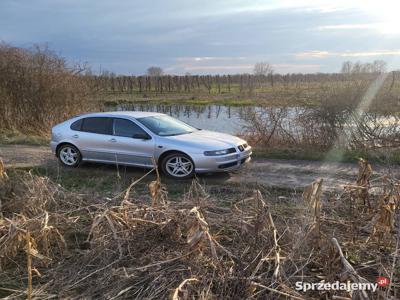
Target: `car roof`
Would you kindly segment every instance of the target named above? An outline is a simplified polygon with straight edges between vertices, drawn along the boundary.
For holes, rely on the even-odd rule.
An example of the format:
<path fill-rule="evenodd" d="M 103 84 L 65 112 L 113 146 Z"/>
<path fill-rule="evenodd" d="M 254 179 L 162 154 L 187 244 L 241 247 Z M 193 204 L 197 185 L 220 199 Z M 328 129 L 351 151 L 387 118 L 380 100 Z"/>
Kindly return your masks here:
<path fill-rule="evenodd" d="M 151 112 L 131 111 L 114 111 L 110 112 L 103 112 L 91 113 L 79 115 L 79 117 L 124 117 L 139 118 L 152 116 L 163 115 L 165 114 L 155 112 Z"/>

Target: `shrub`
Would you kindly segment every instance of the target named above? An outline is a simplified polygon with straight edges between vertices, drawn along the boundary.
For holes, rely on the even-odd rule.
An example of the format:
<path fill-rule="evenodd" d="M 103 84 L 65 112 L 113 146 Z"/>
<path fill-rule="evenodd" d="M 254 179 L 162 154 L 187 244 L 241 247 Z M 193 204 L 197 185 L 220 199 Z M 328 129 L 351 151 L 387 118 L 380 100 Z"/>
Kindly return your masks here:
<path fill-rule="evenodd" d="M 56 123 L 89 108 L 90 103 L 91 89 L 82 78 L 81 74 L 85 69 L 78 67 L 69 67 L 65 59 L 57 55 L 46 47 L 36 46 L 30 49 L 17 48 L 6 44 L 0 44 L 0 120 L 0 130 L 9 130 L 46 135 L 50 127 Z"/>

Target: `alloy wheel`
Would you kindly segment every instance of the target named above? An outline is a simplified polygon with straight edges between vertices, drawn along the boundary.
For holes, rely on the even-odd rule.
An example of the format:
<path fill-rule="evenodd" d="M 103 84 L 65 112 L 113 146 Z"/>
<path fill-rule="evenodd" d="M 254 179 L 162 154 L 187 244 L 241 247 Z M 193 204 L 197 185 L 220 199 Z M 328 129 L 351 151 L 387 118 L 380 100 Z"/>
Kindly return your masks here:
<path fill-rule="evenodd" d="M 178 177 L 180 178 L 189 176 L 193 171 L 193 165 L 192 161 L 188 158 L 184 156 L 173 156 L 167 160 L 165 164 L 165 168 L 168 174 L 174 177 Z"/>
<path fill-rule="evenodd" d="M 77 163 L 79 159 L 79 155 L 78 151 L 74 148 L 69 146 L 65 146 L 60 150 L 59 155 L 61 162 L 68 166 L 73 166 Z"/>

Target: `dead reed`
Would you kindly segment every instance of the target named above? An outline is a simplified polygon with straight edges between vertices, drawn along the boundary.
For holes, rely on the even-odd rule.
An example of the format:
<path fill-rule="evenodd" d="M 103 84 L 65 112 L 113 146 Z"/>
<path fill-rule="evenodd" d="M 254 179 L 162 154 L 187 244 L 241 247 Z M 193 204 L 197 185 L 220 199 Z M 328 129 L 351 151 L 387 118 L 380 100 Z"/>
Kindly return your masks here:
<path fill-rule="evenodd" d="M 111 200 L 95 201 L 88 195 L 78 195 L 67 192 L 44 177 L 27 174 L 2 180 L 3 215 L 0 219 L 0 294 L 6 298 L 27 297 L 46 299 L 52 298 L 161 299 L 309 299 L 398 299 L 400 295 L 398 283 L 398 226 L 397 222 L 400 182 L 390 177 L 380 177 L 372 181 L 361 180 L 370 168 L 364 160 L 358 180 L 347 186 L 341 194 L 324 194 L 322 179 L 305 188 L 303 198 L 296 196 L 290 200 L 275 199 L 256 190 L 252 196 L 232 203 L 230 207 L 219 207 L 218 200 L 209 194 L 196 180 L 181 202 L 170 202 L 159 177 L 149 185 L 151 201 L 131 197 L 129 191 L 135 188 L 135 182 L 123 193 Z M 377 275 L 391 278 L 392 285 L 378 288 L 378 292 L 316 291 L 303 292 L 295 289 L 295 282 L 331 282 L 337 280 L 344 282 L 375 282 Z M 368 194 L 356 192 L 364 189 Z"/>

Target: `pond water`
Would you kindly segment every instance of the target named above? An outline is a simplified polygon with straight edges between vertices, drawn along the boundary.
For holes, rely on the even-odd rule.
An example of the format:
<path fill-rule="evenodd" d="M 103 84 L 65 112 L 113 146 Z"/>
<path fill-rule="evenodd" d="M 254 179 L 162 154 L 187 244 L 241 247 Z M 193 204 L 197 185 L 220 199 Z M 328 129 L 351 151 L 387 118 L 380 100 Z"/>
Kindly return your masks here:
<path fill-rule="evenodd" d="M 265 113 L 265 111 L 273 108 L 269 108 L 258 106 L 242 106 L 210 105 L 196 105 L 172 104 L 168 105 L 160 104 L 121 104 L 119 105 L 108 109 L 127 111 L 147 111 L 164 113 L 183 121 L 195 127 L 203 129 L 223 132 L 231 134 L 237 134 L 249 129 L 249 124 L 247 120 L 254 112 L 259 113 Z M 292 119 L 298 115 L 300 109 L 296 108 L 289 108 L 289 114 L 286 116 Z"/>
<path fill-rule="evenodd" d="M 112 109 L 127 111 L 147 111 L 164 113 L 183 121 L 197 128 L 218 131 L 233 134 L 242 132 L 247 123 L 242 116 L 249 107 L 238 107 L 219 105 L 209 105 L 205 106 L 193 105 L 178 105 L 180 104 L 164 105 L 138 104 L 121 104 Z M 250 107 L 253 109 L 257 109 L 257 107 Z"/>
<path fill-rule="evenodd" d="M 119 105 L 112 107 L 106 107 L 107 110 L 134 111 L 147 111 L 164 113 L 181 120 L 195 127 L 207 130 L 211 130 L 233 134 L 239 134 L 245 132 L 251 132 L 254 130 L 252 126 L 259 126 L 258 131 L 262 131 L 266 128 L 273 128 L 275 120 L 280 119 L 280 128 L 293 136 L 298 137 L 307 134 L 315 128 L 315 119 L 313 128 L 309 126 L 312 122 L 310 115 L 311 109 L 299 107 L 287 107 L 283 108 L 275 107 L 249 106 L 230 106 L 213 104 L 209 105 L 163 104 L 142 104 L 128 103 Z M 372 119 L 366 123 L 372 127 L 380 126 L 380 130 L 391 131 L 400 125 L 400 118 L 391 116 L 374 116 L 370 114 L 365 114 Z M 343 123 L 346 133 L 352 127 L 356 126 L 355 120 L 349 117 L 345 125 Z M 258 116 L 257 122 L 254 122 L 254 116 Z"/>

